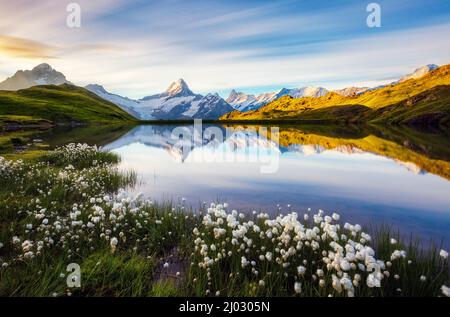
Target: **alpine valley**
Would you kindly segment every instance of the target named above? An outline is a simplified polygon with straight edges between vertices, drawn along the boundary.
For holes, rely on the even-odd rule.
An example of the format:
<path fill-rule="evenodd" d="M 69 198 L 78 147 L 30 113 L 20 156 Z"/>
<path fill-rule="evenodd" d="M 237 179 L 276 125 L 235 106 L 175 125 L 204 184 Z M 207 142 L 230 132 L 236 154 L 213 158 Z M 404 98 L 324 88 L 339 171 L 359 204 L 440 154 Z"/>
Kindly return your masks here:
<path fill-rule="evenodd" d="M 439 66 L 432 64 L 423 66 L 387 85 L 375 87 L 348 87 L 336 90 L 310 86 L 297 88 L 282 88 L 277 91 L 255 95 L 237 91 L 233 89 L 226 100 L 214 92 L 203 95 L 193 92 L 183 79 L 176 80 L 162 93 L 149 95 L 140 99 L 133 99 L 110 92 L 98 84 L 89 84 L 83 88 L 76 86 L 68 80 L 65 75 L 45 63 L 37 66 L 30 70 L 20 70 L 0 84 L 0 122 L 39 122 L 43 120 L 55 124 L 67 122 L 84 123 L 95 122 L 96 113 L 102 113 L 102 120 L 185 120 L 196 119 L 238 121 L 245 120 L 291 120 L 364 122 L 375 121 L 379 122 L 415 124 L 448 125 L 450 113 L 448 99 L 450 83 L 449 74 L 449 65 Z"/>

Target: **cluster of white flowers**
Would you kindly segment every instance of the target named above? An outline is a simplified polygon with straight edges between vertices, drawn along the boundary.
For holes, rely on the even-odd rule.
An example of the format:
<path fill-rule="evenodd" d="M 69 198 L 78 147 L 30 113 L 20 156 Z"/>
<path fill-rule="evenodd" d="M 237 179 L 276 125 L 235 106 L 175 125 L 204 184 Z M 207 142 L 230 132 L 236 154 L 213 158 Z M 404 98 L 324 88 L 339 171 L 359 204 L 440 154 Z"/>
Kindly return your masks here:
<path fill-rule="evenodd" d="M 67 163 L 68 164 L 81 161 L 88 161 L 93 163 L 93 165 L 96 165 L 95 159 L 98 157 L 99 150 L 97 146 L 91 146 L 87 144 L 74 143 L 70 143 L 70 144 L 60 147 L 52 151 L 47 155 L 47 159 L 51 161 L 56 160 L 61 164 Z"/>
<path fill-rule="evenodd" d="M 41 256 L 44 252 L 57 249 L 61 251 L 69 258 L 82 252 L 90 253 L 108 246 L 113 254 L 122 244 L 126 247 L 132 245 L 134 250 L 140 249 L 145 252 L 150 253 L 146 241 L 153 228 L 158 225 L 154 219 L 155 215 L 151 214 L 154 206 L 152 202 L 147 200 L 142 200 L 140 195 L 133 198 L 126 192 L 122 190 L 116 195 L 111 196 L 105 194 L 95 197 L 85 197 L 84 204 L 74 204 L 71 210 L 65 214 L 56 209 L 48 208 L 41 208 L 39 199 L 34 199 L 30 204 L 34 209 L 27 212 L 29 223 L 24 224 L 24 231 L 27 239 L 18 236 L 14 236 L 11 241 L 18 251 L 17 260 L 32 259 L 37 256 Z M 177 218 L 175 214 L 165 215 L 167 222 Z M 165 239 L 163 234 L 160 239 Z"/>
<path fill-rule="evenodd" d="M 8 181 L 14 177 L 18 174 L 22 175 L 22 172 L 25 168 L 24 162 L 21 160 L 11 161 L 13 160 L 7 160 L 3 157 L 0 156 L 0 180 L 4 181 Z"/>
<path fill-rule="evenodd" d="M 412 262 L 395 239 L 389 240 L 393 250 L 387 257 L 386 261 L 378 259 L 370 244 L 372 237 L 363 231 L 361 225 L 346 223 L 341 226 L 339 214 L 326 215 L 321 209 L 316 214 L 308 213 L 301 216 L 291 210 L 288 214 L 271 217 L 266 213 L 256 213 L 246 215 L 235 210 L 228 212 L 226 204 L 212 204 L 205 212 L 198 215 L 164 211 L 160 212 L 151 201 L 142 199 L 142 195 L 133 196 L 122 190 L 115 194 L 108 193 L 108 177 L 118 171 L 106 164 L 98 164 L 77 170 L 71 163 L 60 169 L 46 168 L 45 163 L 27 164 L 21 161 L 12 162 L 0 158 L 0 182 L 13 181 L 19 194 L 29 190 L 26 183 L 37 180 L 39 187 L 33 189 L 32 198 L 19 213 L 24 217 L 23 228 L 6 243 L 13 246 L 15 253 L 14 261 L 30 261 L 48 252 L 54 251 L 69 258 L 88 255 L 98 250 L 109 249 L 113 254 L 122 248 L 152 254 L 155 243 L 164 244 L 175 236 L 180 227 L 186 228 L 188 219 L 193 238 L 188 247 L 192 247 L 190 276 L 193 284 L 202 284 L 203 295 L 213 294 L 220 295 L 225 288 L 222 282 L 214 277 L 227 272 L 226 279 L 251 281 L 251 290 L 256 293 L 271 287 L 271 282 L 283 280 L 293 294 L 303 296 L 305 291 L 313 288 L 326 295 L 355 296 L 364 289 L 375 292 L 385 284 L 398 282 L 401 278 L 396 269 Z M 81 159 L 96 157 L 97 147 L 72 144 L 55 151 L 53 155 L 68 162 Z M 76 203 L 65 205 L 54 199 L 54 192 L 64 192 L 65 197 L 76 197 Z M 448 254 L 444 249 L 439 252 L 441 259 L 447 260 Z M 418 275 L 417 279 L 424 283 L 430 280 L 424 275 Z M 449 287 L 442 286 L 442 293 L 448 297 Z M 12 263 L 0 262 L 4 269 Z M 163 269 L 169 268 L 169 262 L 164 262 Z"/>
<path fill-rule="evenodd" d="M 295 212 L 269 220 L 267 214 L 259 214 L 251 220 L 234 210 L 229 213 L 222 204 L 212 204 L 203 218 L 202 226 L 193 230 L 195 237 L 195 257 L 197 261 L 194 265 L 207 273 L 222 263 L 233 262 L 233 258 L 238 257 L 241 274 L 248 269 L 251 275 L 258 275 L 258 280 L 275 272 L 283 272 L 284 276 L 292 276 L 296 279 L 307 280 L 308 276 L 322 288 L 329 286 L 337 293 L 345 291 L 348 296 L 354 296 L 357 287 L 364 287 L 362 282 L 365 278 L 365 285 L 370 288 L 380 288 L 383 279 L 387 279 L 390 275 L 385 262 L 375 258 L 375 252 L 367 243 L 372 240 L 369 234 L 362 232 L 361 226 L 347 223 L 342 227 L 337 221 L 341 218 L 335 212 L 330 218 L 321 211 L 311 217 L 313 221 L 309 223 L 310 215 L 304 215 L 301 221 Z M 407 256 L 404 250 L 395 250 L 390 258 L 398 260 Z M 297 294 L 301 288 L 300 282 L 296 282 L 293 289 Z M 260 286 L 265 284 L 258 282 Z"/>

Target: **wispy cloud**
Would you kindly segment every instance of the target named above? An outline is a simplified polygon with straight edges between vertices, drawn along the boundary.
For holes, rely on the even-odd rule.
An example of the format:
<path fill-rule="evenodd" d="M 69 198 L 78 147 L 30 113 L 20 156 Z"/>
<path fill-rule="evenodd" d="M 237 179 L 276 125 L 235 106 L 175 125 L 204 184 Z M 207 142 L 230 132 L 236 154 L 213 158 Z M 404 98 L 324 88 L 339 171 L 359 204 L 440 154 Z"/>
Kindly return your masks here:
<path fill-rule="evenodd" d="M 0 54 L 6 55 L 14 57 L 36 59 L 51 59 L 55 58 L 56 48 L 41 42 L 31 40 L 27 39 L 9 36 L 4 36 L 0 35 Z"/>
<path fill-rule="evenodd" d="M 30 0 L 2 1 L 2 5 L 0 17 L 0 76 L 8 75 L 18 69 L 32 68 L 37 61 L 47 61 L 66 74 L 71 81 L 81 85 L 96 82 L 115 92 L 133 97 L 140 97 L 163 90 L 173 79 L 184 77 L 194 91 L 203 92 L 219 91 L 223 93 L 232 88 L 254 92 L 286 86 L 319 85 L 334 88 L 356 84 L 376 84 L 387 78 L 393 78 L 427 63 L 447 63 L 450 46 L 446 40 L 450 27 L 448 23 L 450 3 L 444 0 L 417 1 L 413 0 L 379 0 L 383 10 L 383 28 L 370 30 L 366 25 L 366 4 L 356 0 L 343 0 L 338 2 L 287 0 L 236 1 L 182 0 L 151 1 L 133 0 L 78 0 L 82 10 L 82 28 L 73 30 L 65 25 L 66 13 L 64 1 L 52 0 L 34 1 Z"/>

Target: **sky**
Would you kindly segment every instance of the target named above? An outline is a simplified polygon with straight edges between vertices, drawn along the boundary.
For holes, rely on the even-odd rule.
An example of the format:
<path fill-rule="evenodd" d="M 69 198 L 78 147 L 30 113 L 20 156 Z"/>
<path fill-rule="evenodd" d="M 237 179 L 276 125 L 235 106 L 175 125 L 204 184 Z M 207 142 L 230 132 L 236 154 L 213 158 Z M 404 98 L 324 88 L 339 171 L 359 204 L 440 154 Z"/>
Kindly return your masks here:
<path fill-rule="evenodd" d="M 231 89 L 255 94 L 277 90 L 283 87 L 321 86 L 331 90 L 351 86 L 374 86 L 394 80 L 419 67 L 431 63 L 442 65 L 450 62 L 450 0 L 378 0 L 381 10 L 381 27 L 369 28 L 366 22 L 368 14 L 366 7 L 372 1 L 356 0 L 256 0 L 167 0 L 163 1 L 125 0 L 39 0 L 0 0 L 0 81 L 12 75 L 19 69 L 30 69 L 43 62 L 64 73 L 71 82 L 81 86 L 92 83 L 101 84 L 109 91 L 133 98 L 139 98 L 164 91 L 174 79 L 183 78 L 195 93 L 217 92 L 226 98 Z M 81 11 L 81 27 L 73 28 L 67 26 L 67 5 L 72 2 L 79 4 Z"/>

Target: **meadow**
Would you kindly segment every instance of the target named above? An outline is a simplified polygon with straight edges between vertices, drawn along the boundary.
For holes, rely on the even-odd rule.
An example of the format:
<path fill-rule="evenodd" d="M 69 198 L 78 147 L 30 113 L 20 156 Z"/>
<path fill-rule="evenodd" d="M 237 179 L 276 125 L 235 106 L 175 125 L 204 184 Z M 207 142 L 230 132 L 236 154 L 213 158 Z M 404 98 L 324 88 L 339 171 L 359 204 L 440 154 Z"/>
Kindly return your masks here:
<path fill-rule="evenodd" d="M 262 211 L 245 214 L 229 209 L 227 204 L 212 203 L 194 211 L 182 202 L 178 204 L 151 201 L 140 195 L 131 195 L 126 191 L 136 184 L 138 177 L 133 171 L 119 171 L 115 165 L 121 160 L 117 155 L 89 145 L 73 143 L 50 151 L 45 151 L 26 160 L 0 158 L 0 296 L 290 296 L 309 297 L 324 296 L 450 296 L 449 254 L 433 241 L 424 249 L 414 237 L 407 241 L 402 241 L 395 229 L 387 226 L 378 228 L 362 228 L 359 224 L 342 223 L 340 214 L 308 210 L 301 213 L 289 208 L 288 212 L 272 217 Z M 81 269 L 81 287 L 69 288 L 66 283 L 67 267 L 71 263 L 78 263 Z"/>

